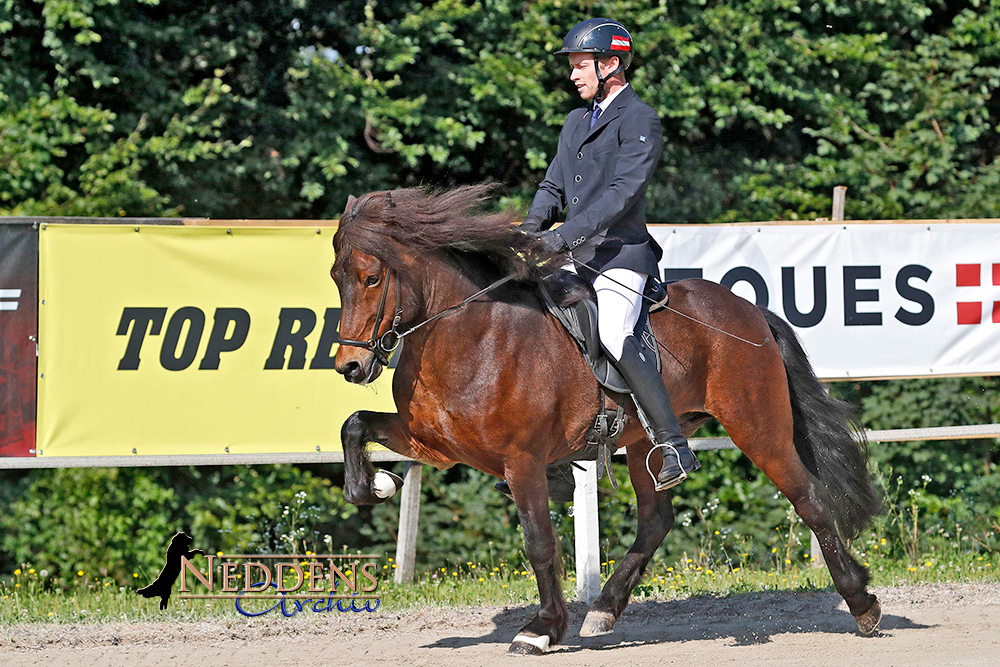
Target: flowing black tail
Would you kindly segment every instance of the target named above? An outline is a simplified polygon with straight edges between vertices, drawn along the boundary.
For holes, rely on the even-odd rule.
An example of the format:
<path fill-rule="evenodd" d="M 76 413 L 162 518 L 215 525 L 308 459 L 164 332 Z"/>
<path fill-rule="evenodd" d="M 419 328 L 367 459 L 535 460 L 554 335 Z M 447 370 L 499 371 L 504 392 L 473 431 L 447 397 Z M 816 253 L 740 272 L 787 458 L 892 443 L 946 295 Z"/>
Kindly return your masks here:
<path fill-rule="evenodd" d="M 882 511 L 882 502 L 867 468 L 868 444 L 854 408 L 850 404 L 831 397 L 817 379 L 805 352 L 791 326 L 776 314 L 762 307 L 761 311 L 780 350 L 786 370 L 793 415 L 795 447 L 805 466 L 816 480 L 821 502 L 833 517 L 842 539 L 852 540 Z"/>

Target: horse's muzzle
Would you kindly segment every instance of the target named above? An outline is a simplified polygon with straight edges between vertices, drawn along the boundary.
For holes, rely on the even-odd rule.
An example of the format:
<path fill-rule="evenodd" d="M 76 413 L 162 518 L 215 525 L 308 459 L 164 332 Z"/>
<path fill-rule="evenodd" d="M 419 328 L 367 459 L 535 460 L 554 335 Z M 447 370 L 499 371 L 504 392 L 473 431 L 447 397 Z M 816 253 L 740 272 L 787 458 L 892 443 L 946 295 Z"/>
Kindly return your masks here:
<path fill-rule="evenodd" d="M 356 360 L 352 360 L 341 366 L 337 365 L 336 370 L 344 376 L 346 380 L 352 383 L 362 385 L 366 385 L 372 382 L 379 377 L 382 371 L 382 367 L 373 354 L 368 362 L 364 364 Z"/>

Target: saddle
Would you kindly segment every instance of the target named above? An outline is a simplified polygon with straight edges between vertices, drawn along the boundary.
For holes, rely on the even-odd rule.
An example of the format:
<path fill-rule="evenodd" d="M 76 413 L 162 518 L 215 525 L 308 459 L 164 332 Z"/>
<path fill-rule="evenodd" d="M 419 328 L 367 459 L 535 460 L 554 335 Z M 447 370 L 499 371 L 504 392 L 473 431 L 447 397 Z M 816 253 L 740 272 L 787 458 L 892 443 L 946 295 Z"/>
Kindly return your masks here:
<path fill-rule="evenodd" d="M 617 442 L 627 418 L 619 401 L 611 397 L 609 393 L 631 395 L 631 389 L 605 353 L 599 338 L 596 296 L 591 285 L 570 271 L 556 273 L 540 283 L 540 292 L 546 308 L 560 322 L 575 341 L 597 380 L 604 398 L 605 406 L 596 416 L 585 446 L 554 463 L 558 466 L 580 460 L 597 460 L 598 480 L 607 472 L 614 488 L 618 486 L 611 467 L 611 456 L 617 448 Z M 653 278 L 649 278 L 645 288 L 642 309 L 633 333 L 641 343 L 643 360 L 648 364 L 653 364 L 658 374 L 661 368 L 658 346 L 650 321 L 650 314 L 667 306 L 667 293 L 665 287 Z"/>
<path fill-rule="evenodd" d="M 540 284 L 542 298 L 549 312 L 560 322 L 575 341 L 602 388 L 614 393 L 632 394 L 626 382 L 605 354 L 599 338 L 596 297 L 590 284 L 572 272 L 565 271 L 555 275 Z M 665 307 L 667 302 L 667 293 L 665 287 L 653 278 L 647 281 L 644 295 L 655 303 L 643 299 L 641 312 L 633 333 L 642 346 L 646 363 L 653 364 L 658 372 L 662 369 L 658 347 L 649 318 L 650 314 Z M 567 305 L 561 305 L 566 294 L 580 294 L 582 287 L 589 296 Z"/>

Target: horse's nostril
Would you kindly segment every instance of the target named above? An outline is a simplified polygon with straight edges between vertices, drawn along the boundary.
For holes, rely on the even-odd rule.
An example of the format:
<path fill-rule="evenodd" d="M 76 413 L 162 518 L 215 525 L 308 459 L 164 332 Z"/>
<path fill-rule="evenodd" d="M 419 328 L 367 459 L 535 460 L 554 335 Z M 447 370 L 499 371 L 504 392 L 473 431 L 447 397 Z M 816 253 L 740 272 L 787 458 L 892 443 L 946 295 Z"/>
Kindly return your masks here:
<path fill-rule="evenodd" d="M 344 376 L 349 378 L 354 376 L 361 371 L 361 364 L 356 361 L 349 361 L 340 371 Z"/>

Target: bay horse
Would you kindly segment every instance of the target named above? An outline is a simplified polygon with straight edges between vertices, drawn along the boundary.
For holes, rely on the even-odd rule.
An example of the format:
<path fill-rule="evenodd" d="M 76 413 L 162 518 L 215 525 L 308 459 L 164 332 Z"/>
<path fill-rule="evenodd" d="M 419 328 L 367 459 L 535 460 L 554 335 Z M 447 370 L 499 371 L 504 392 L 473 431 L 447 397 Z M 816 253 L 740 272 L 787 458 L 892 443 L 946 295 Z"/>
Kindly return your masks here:
<path fill-rule="evenodd" d="M 335 368 L 350 382 L 365 385 L 379 377 L 401 335 L 406 335 L 391 385 L 397 413 L 357 411 L 342 426 L 346 500 L 358 506 L 383 502 L 366 449 L 371 442 L 441 470 L 460 462 L 508 481 L 523 529 L 526 553 L 537 579 L 540 608 L 511 642 L 511 653 L 540 653 L 562 640 L 570 619 L 557 577 L 556 552 L 544 467 L 582 447 L 593 418 L 604 405 L 597 381 L 572 338 L 542 304 L 535 281 L 557 270 L 534 262 L 535 241 L 518 230 L 512 213 L 475 214 L 490 197 L 490 186 L 476 185 L 435 192 L 413 189 L 375 192 L 349 199 L 333 241 L 335 258 L 331 274 L 341 294 L 342 310 Z M 722 424 L 735 444 L 770 478 L 817 537 L 837 591 L 843 596 L 863 635 L 874 633 L 881 616 L 880 603 L 867 589 L 868 573 L 851 555 L 844 543 L 857 536 L 882 506 L 866 467 L 867 445 L 853 437 L 852 407 L 829 396 L 820 385 L 794 332 L 784 320 L 712 282 L 692 278 L 668 285 L 669 309 L 652 314 L 652 326 L 664 348 L 662 374 L 684 433 L 688 436 L 712 416 Z M 621 438 L 636 496 L 638 528 L 635 541 L 587 612 L 581 636 L 610 633 L 653 554 L 673 525 L 672 492 L 656 493 L 645 463 L 650 444 L 631 403 L 618 396 L 631 415 Z M 477 297 L 477 293 L 506 274 L 518 278 Z M 654 451 L 651 469 L 659 470 L 660 458 Z M 476 297 L 459 309 L 452 308 L 472 296 Z"/>

